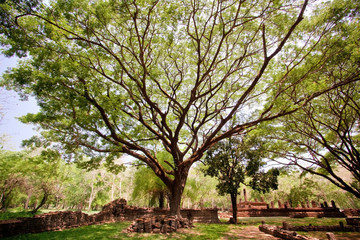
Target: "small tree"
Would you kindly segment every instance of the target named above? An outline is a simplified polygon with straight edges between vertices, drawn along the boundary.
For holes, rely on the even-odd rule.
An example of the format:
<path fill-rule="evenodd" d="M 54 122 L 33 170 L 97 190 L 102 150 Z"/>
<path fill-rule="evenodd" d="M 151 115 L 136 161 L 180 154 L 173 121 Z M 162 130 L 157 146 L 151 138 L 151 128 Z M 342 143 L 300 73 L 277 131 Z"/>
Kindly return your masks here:
<path fill-rule="evenodd" d="M 159 208 L 164 208 L 165 200 L 166 196 L 168 193 L 167 189 L 163 182 L 153 172 L 149 167 L 145 166 L 139 166 L 136 171 L 134 177 L 134 187 L 132 195 L 133 200 L 139 200 L 144 197 L 149 206 L 154 206 L 158 199 Z"/>
<path fill-rule="evenodd" d="M 1 150 L 0 153 L 0 211 L 6 211 L 12 200 L 17 188 L 21 188 L 25 181 L 23 173 L 22 175 L 23 165 L 24 161 L 23 161 L 25 153 L 21 152 L 15 152 L 5 151 Z"/>
<path fill-rule="evenodd" d="M 62 160 L 58 152 L 50 149 L 46 149 L 39 154 L 32 157 L 27 158 L 25 163 L 28 169 L 27 176 L 26 176 L 28 180 L 33 186 L 34 191 L 37 192 L 39 199 L 39 204 L 35 204 L 32 213 L 35 213 L 49 201 L 52 196 L 53 198 L 55 194 L 62 191 L 62 182 L 66 173 L 60 170 L 64 170 L 60 168 Z"/>
<path fill-rule="evenodd" d="M 228 140 L 217 143 L 215 146 L 208 151 L 205 159 L 205 163 L 208 167 L 204 170 L 204 174 L 217 178 L 219 182 L 216 187 L 220 195 L 230 194 L 233 212 L 234 223 L 237 224 L 237 200 L 238 190 L 241 184 L 244 184 L 251 187 L 255 190 L 266 192 L 270 189 L 277 189 L 277 177 L 280 172 L 276 169 L 272 169 L 267 172 L 264 172 L 259 169 L 266 164 L 262 161 L 263 153 L 261 145 L 262 144 L 253 138 L 249 139 L 229 138 Z M 246 177 L 251 177 L 248 182 Z"/>

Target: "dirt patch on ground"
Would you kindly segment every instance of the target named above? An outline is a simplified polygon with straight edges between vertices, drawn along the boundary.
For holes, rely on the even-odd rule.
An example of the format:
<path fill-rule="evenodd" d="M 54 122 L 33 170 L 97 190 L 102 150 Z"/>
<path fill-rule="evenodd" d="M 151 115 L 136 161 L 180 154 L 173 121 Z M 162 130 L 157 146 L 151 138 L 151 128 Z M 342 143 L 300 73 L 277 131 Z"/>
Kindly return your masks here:
<path fill-rule="evenodd" d="M 264 233 L 259 230 L 258 226 L 231 225 L 230 224 L 229 230 L 225 236 L 221 238 L 221 240 L 240 239 L 249 240 L 253 239 L 262 240 L 278 240 L 281 238 L 277 238 L 269 234 Z M 336 232 L 335 235 L 337 240 L 360 240 L 360 233 L 356 232 L 355 233 L 345 232 Z M 302 232 L 298 234 L 319 238 L 317 239 L 322 240 L 327 240 L 326 233 L 324 232 L 310 232 L 304 233 Z M 194 236 L 201 235 L 196 229 L 196 227 L 191 229 L 179 229 L 178 232 L 180 234 L 190 234 Z M 176 238 L 176 234 L 173 236 L 171 236 Z"/>
<path fill-rule="evenodd" d="M 271 240 L 280 239 L 275 237 L 271 235 L 261 232 L 257 226 L 248 226 L 234 225 L 230 225 L 229 231 L 227 232 L 225 236 L 221 238 L 221 240 L 240 239 L 248 239 L 267 240 Z M 179 233 L 195 235 L 201 235 L 198 231 L 197 233 L 196 226 L 195 228 L 189 229 L 179 229 L 178 232 Z"/>

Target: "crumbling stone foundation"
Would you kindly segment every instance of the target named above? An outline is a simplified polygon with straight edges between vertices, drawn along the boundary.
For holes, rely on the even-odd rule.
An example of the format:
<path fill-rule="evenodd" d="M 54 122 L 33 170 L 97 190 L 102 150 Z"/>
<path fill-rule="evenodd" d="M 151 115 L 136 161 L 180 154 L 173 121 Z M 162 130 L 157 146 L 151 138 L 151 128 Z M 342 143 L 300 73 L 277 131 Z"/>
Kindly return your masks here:
<path fill-rule="evenodd" d="M 128 232 L 151 233 L 161 233 L 165 234 L 173 232 L 176 232 L 178 228 L 191 228 L 192 224 L 190 220 L 185 218 L 178 218 L 175 216 L 149 216 L 147 217 L 139 218 L 134 221 L 126 231 Z"/>
<path fill-rule="evenodd" d="M 169 209 L 149 208 L 140 208 L 128 206 L 126 200 L 122 199 L 117 199 L 104 206 L 102 211 L 96 214 L 90 215 L 80 212 L 66 211 L 54 212 L 38 215 L 31 218 L 21 218 L 10 220 L 0 221 L 0 238 L 5 237 L 28 233 L 37 233 L 47 231 L 52 231 L 88 225 L 99 224 L 122 221 L 134 221 L 145 216 L 150 216 L 154 217 L 161 216 L 165 216 L 169 215 Z M 188 226 L 192 222 L 215 223 L 219 223 L 218 214 L 218 208 L 212 209 L 181 209 L 181 215 L 188 221 L 177 220 L 177 226 Z M 171 224 L 169 232 L 173 226 Z"/>
<path fill-rule="evenodd" d="M 307 237 L 303 236 L 297 234 L 296 231 L 303 232 L 316 231 L 327 232 L 328 239 L 335 239 L 333 232 L 360 232 L 360 226 L 346 225 L 346 226 L 341 222 L 339 222 L 339 225 L 335 226 L 293 226 L 287 222 L 283 222 L 283 227 L 268 225 L 263 223 L 259 228 L 259 230 L 266 233 L 282 239 L 297 240 L 315 240 L 316 238 Z"/>
<path fill-rule="evenodd" d="M 339 208 L 333 208 L 329 207 L 327 208 L 278 208 L 258 209 L 248 208 L 238 209 L 238 213 L 237 216 L 240 217 L 289 217 L 296 218 L 311 217 L 315 217 L 322 218 L 320 217 L 338 218 L 343 218 L 347 216 L 342 212 L 341 212 Z"/>
<path fill-rule="evenodd" d="M 259 226 L 259 230 L 263 232 L 282 239 L 291 240 L 319 240 L 316 238 L 308 237 L 300 235 L 299 236 L 296 232 L 282 229 L 280 228 L 281 227 L 264 224 Z"/>

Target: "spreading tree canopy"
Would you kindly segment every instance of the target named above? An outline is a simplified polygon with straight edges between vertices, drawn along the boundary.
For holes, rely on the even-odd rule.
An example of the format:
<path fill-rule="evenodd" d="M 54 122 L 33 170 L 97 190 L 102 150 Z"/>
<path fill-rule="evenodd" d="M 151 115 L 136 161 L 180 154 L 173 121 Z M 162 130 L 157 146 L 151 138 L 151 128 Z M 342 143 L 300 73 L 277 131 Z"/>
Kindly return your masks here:
<path fill-rule="evenodd" d="M 180 214 L 179 208 L 182 194 L 190 167 L 202 158 L 204 152 L 219 141 L 247 130 L 262 122 L 293 113 L 324 92 L 355 80 L 348 78 L 333 82 L 323 81 L 316 88 L 309 77 L 324 65 L 335 53 L 325 51 L 334 48 L 331 43 L 319 52 L 319 43 L 329 38 L 338 38 L 334 30 L 338 24 L 350 19 L 354 1 L 333 1 L 338 4 L 314 5 L 307 10 L 308 0 L 300 1 L 278 0 L 258 1 L 186 0 L 182 1 L 138 0 L 131 1 L 113 0 L 57 0 L 45 5 L 37 1 L 18 0 L 1 2 L 1 36 L 2 52 L 8 56 L 26 57 L 3 77 L 3 85 L 15 90 L 23 97 L 31 95 L 36 98 L 40 107 L 40 113 L 27 115 L 22 121 L 38 124 L 43 131 L 42 136 L 49 141 L 60 143 L 64 152 L 77 157 L 83 155 L 92 157 L 91 164 L 96 165 L 102 158 L 110 162 L 121 154 L 128 154 L 147 164 L 169 189 L 171 214 Z M 168 152 L 168 158 L 163 164 L 158 161 L 157 154 Z M 309 63 L 289 79 L 289 75 L 303 65 L 303 61 L 310 58 Z"/>
<path fill-rule="evenodd" d="M 273 143 L 269 149 L 273 154 L 273 158 L 279 161 L 283 164 L 295 165 L 303 170 L 323 177 L 327 179 L 338 187 L 360 198 L 360 138 L 359 131 L 360 109 L 360 102 L 359 93 L 360 85 L 358 84 L 350 84 L 325 94 L 320 98 L 290 117 L 285 118 L 280 125 L 268 128 L 268 137 Z"/>
<path fill-rule="evenodd" d="M 348 18 L 336 26 L 336 37 L 327 39 L 320 44 L 322 48 L 318 50 L 323 54 L 331 53 L 335 56 L 327 60 L 325 65 L 314 74 L 309 76 L 311 80 L 319 85 L 325 82 L 336 82 L 351 79 L 356 80 L 351 83 L 326 92 L 301 108 L 295 113 L 266 124 L 265 130 L 271 146 L 268 150 L 274 153 L 273 158 L 282 163 L 294 165 L 305 171 L 325 178 L 338 187 L 360 198 L 360 137 L 359 133 L 360 119 L 360 70 L 360 46 L 359 41 L 360 37 L 359 20 L 360 13 L 359 2 L 355 2 L 358 7 L 351 11 Z M 303 71 L 307 66 L 312 64 L 313 58 L 305 61 L 304 65 L 289 75 L 289 78 L 296 77 L 297 72 Z M 344 5 L 338 4 L 338 10 L 345 11 Z M 334 47 L 327 50 L 328 44 Z"/>

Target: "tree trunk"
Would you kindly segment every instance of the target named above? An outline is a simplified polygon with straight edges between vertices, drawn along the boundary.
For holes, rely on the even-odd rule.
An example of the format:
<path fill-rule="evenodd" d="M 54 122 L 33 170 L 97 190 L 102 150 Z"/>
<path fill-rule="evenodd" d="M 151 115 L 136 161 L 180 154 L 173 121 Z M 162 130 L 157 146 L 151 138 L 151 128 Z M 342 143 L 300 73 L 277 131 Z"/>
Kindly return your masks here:
<path fill-rule="evenodd" d="M 122 182 L 120 178 L 120 182 L 119 193 L 119 198 L 122 198 Z"/>
<path fill-rule="evenodd" d="M 233 216 L 234 223 L 237 224 L 237 194 L 229 194 L 231 195 L 231 199 Z"/>
<path fill-rule="evenodd" d="M 10 206 L 11 197 L 12 199 L 11 194 L 14 188 L 9 188 L 11 189 L 2 189 L 2 192 L 0 200 L 0 210 L 5 211 L 7 210 L 8 206 L 9 204 Z"/>
<path fill-rule="evenodd" d="M 111 201 L 115 200 L 114 199 L 115 185 L 115 175 L 113 175 L 113 179 L 111 187 Z"/>
<path fill-rule="evenodd" d="M 175 177 L 173 181 L 169 190 L 170 190 L 170 216 L 177 216 L 181 217 L 180 209 L 182 196 L 186 182 L 190 166 L 182 166 L 181 168 L 179 167 L 177 172 L 175 173 Z"/>
<path fill-rule="evenodd" d="M 162 209 L 164 208 L 164 192 L 162 191 L 160 191 L 159 196 L 159 208 Z"/>
<path fill-rule="evenodd" d="M 181 216 L 180 210 L 180 206 L 183 189 L 184 188 L 180 186 L 182 185 L 174 185 L 170 195 L 170 215 L 173 216 Z"/>
<path fill-rule="evenodd" d="M 92 210 L 91 209 L 91 206 L 94 199 L 94 194 L 95 196 L 94 191 L 94 181 L 92 181 L 91 188 L 91 192 L 89 197 L 88 206 L 88 211 Z"/>
<path fill-rule="evenodd" d="M 35 207 L 31 213 L 35 214 L 46 202 L 48 198 L 49 194 L 46 192 L 45 191 L 42 199 L 40 203 L 37 207 Z"/>

